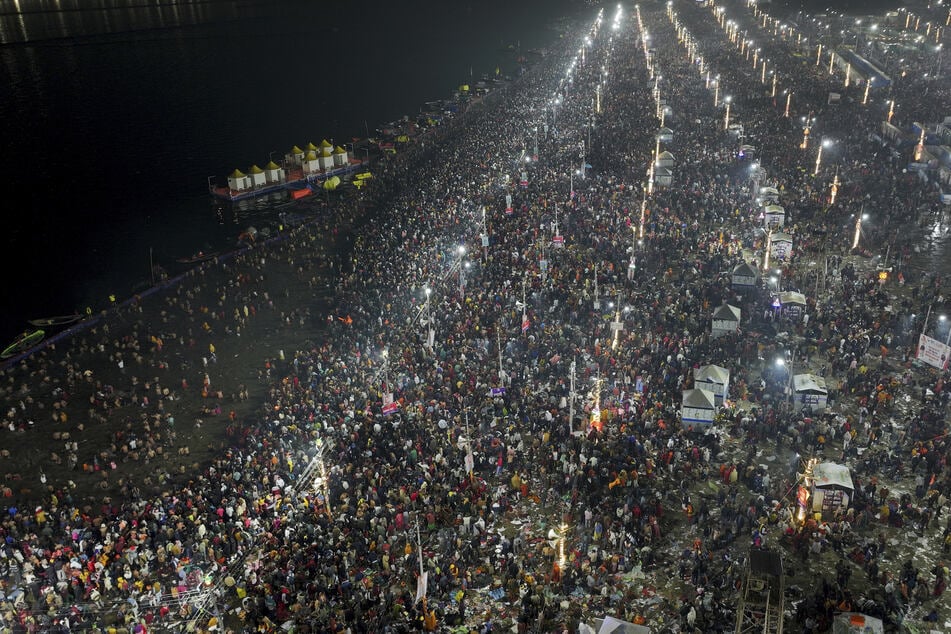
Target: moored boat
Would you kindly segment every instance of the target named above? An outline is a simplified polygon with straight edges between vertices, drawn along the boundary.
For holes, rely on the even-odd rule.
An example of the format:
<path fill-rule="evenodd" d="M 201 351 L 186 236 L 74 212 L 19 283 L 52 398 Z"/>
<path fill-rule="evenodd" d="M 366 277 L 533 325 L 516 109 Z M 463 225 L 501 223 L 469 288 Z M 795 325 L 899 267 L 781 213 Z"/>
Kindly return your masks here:
<path fill-rule="evenodd" d="M 37 327 L 42 327 L 61 326 L 71 324 L 82 319 L 82 315 L 77 313 L 72 314 L 56 316 L 45 318 L 29 320 L 30 324 Z"/>
<path fill-rule="evenodd" d="M 206 252 L 200 251 L 193 255 L 188 257 L 177 258 L 177 262 L 184 264 L 193 264 L 209 260 L 214 258 L 218 255 L 218 251 L 210 252 Z"/>
<path fill-rule="evenodd" d="M 45 335 L 45 331 L 41 329 L 35 329 L 37 330 L 27 331 L 22 334 L 0 353 L 0 358 L 7 358 L 26 350 L 42 340 Z"/>

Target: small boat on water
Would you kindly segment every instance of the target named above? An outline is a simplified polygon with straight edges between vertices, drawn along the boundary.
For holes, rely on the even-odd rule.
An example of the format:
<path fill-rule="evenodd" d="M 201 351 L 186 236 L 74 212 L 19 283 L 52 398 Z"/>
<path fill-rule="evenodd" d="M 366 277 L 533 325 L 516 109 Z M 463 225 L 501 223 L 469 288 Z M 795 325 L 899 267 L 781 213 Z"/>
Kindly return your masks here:
<path fill-rule="evenodd" d="M 27 331 L 22 334 L 0 353 L 0 358 L 7 358 L 28 349 L 43 339 L 45 335 L 45 331 L 41 329 L 37 329 L 32 331 Z"/>
<path fill-rule="evenodd" d="M 184 264 L 193 264 L 209 260 L 214 258 L 218 255 L 218 251 L 212 252 L 206 252 L 200 251 L 193 255 L 188 257 L 177 258 L 177 262 Z"/>
<path fill-rule="evenodd" d="M 29 320 L 30 324 L 36 327 L 42 327 L 61 326 L 71 324 L 82 319 L 82 315 L 77 313 L 73 314 L 56 316 L 46 318 Z"/>

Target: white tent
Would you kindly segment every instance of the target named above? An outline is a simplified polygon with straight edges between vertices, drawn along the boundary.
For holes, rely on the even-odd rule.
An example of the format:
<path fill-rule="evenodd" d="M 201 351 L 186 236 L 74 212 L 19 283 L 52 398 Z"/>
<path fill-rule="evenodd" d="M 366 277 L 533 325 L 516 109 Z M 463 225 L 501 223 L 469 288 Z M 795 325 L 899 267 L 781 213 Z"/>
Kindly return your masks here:
<path fill-rule="evenodd" d="M 811 498 L 813 512 L 824 512 L 833 513 L 840 508 L 846 509 L 855 488 L 848 467 L 834 463 L 821 463 L 813 467 L 813 472 Z"/>
<path fill-rule="evenodd" d="M 798 374 L 793 377 L 794 398 L 795 402 L 802 408 L 808 408 L 815 412 L 825 410 L 827 406 L 828 392 L 824 378 L 813 374 Z"/>
<path fill-rule="evenodd" d="M 709 425 L 713 422 L 715 411 L 715 398 L 713 393 L 707 390 L 697 388 L 683 391 L 682 410 L 681 420 L 684 427 L 689 428 L 701 425 Z"/>
<path fill-rule="evenodd" d="M 728 369 L 715 365 L 705 365 L 695 369 L 693 373 L 695 387 L 707 390 L 713 393 L 716 407 L 722 406 L 724 401 L 728 396 L 730 373 Z"/>
<path fill-rule="evenodd" d="M 774 202 L 778 200 L 779 192 L 775 187 L 769 186 L 764 186 L 759 191 L 760 196 L 765 200 L 771 200 Z"/>
<path fill-rule="evenodd" d="M 658 155 L 656 162 L 657 166 L 662 167 L 671 167 L 675 164 L 675 159 L 674 155 L 670 152 L 665 150 Z"/>
<path fill-rule="evenodd" d="M 741 290 L 746 290 L 753 289 L 756 285 L 758 277 L 758 271 L 748 263 L 744 262 L 733 268 L 731 283 L 732 287 Z"/>
<path fill-rule="evenodd" d="M 795 317 L 800 317 L 805 310 L 807 304 L 806 299 L 804 294 L 794 291 L 784 291 L 779 294 L 780 307 L 788 316 Z"/>
<path fill-rule="evenodd" d="M 669 187 L 672 183 L 672 176 L 673 172 L 668 168 L 664 167 L 657 167 L 655 170 L 655 182 L 660 186 Z"/>
<path fill-rule="evenodd" d="M 711 336 L 715 338 L 729 333 L 736 332 L 740 323 L 741 313 L 740 309 L 731 305 L 725 303 L 713 311 L 712 317 Z"/>
<path fill-rule="evenodd" d="M 764 224 L 767 228 L 772 227 L 782 227 L 785 222 L 785 212 L 782 206 L 775 204 L 769 204 L 764 207 L 763 213 L 764 215 Z"/>
<path fill-rule="evenodd" d="M 781 232 L 772 234 L 770 241 L 770 256 L 781 260 L 785 259 L 791 255 L 793 246 L 793 240 L 791 235 Z"/>

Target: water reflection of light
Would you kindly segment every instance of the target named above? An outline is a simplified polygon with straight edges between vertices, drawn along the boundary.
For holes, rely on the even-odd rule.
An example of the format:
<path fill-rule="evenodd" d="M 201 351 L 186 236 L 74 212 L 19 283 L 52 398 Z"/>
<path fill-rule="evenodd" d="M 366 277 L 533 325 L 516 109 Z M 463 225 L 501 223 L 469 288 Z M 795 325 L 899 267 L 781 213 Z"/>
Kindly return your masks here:
<path fill-rule="evenodd" d="M 17 15 L 17 23 L 20 37 L 22 41 L 29 41 L 29 36 L 28 36 L 26 23 L 21 9 L 19 0 L 14 0 L 14 5 Z M 8 42 L 4 39 L 4 43 Z"/>

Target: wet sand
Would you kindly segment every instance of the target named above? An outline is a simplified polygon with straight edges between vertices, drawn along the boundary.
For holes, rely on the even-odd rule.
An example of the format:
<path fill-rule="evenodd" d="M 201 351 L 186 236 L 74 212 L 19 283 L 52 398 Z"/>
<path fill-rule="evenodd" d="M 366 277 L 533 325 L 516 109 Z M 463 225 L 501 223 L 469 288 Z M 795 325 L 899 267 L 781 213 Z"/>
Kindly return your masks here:
<path fill-rule="evenodd" d="M 185 484 L 189 473 L 226 447 L 229 433 L 260 412 L 269 379 L 282 373 L 282 354 L 291 359 L 294 351 L 320 335 L 333 311 L 332 300 L 336 263 L 348 260 L 352 227 L 370 217 L 366 203 L 374 196 L 371 189 L 334 195 L 333 200 L 304 201 L 296 211 L 315 215 L 315 220 L 257 246 L 196 266 L 183 281 L 140 300 L 108 311 L 97 324 L 40 350 L 3 372 L 4 450 L 0 463 L 6 488 L 21 504 L 44 505 L 56 494 L 96 505 L 101 499 L 159 492 L 170 483 Z"/>

